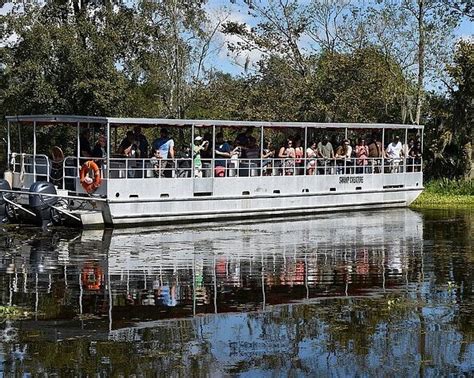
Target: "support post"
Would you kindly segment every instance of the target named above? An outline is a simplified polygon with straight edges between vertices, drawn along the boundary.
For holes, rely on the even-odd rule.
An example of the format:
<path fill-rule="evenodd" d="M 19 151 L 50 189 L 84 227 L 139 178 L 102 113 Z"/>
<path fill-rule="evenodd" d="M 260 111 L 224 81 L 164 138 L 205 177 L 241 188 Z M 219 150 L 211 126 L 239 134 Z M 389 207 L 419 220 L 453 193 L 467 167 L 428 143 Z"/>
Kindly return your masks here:
<path fill-rule="evenodd" d="M 306 152 L 308 145 L 308 139 L 307 141 L 308 133 L 307 126 L 305 126 L 304 129 L 304 136 L 303 155 L 303 170 L 305 177 L 306 175 L 306 170 L 307 172 L 306 166 L 307 168 L 307 163 L 306 158 L 307 160 Z"/>
<path fill-rule="evenodd" d="M 106 127 L 106 135 L 107 141 L 106 146 L 107 150 L 106 159 L 106 168 L 105 173 L 106 179 L 109 179 L 110 165 L 111 144 L 111 137 L 110 124 L 107 120 Z"/>
<path fill-rule="evenodd" d="M 80 131 L 80 122 L 77 122 L 76 126 L 76 133 L 77 141 L 76 139 L 77 147 L 77 166 L 79 170 L 80 168 Z"/>
<path fill-rule="evenodd" d="M 405 146 L 407 150 L 408 148 L 408 130 L 406 127 L 405 132 Z M 403 162 L 403 173 L 406 173 L 407 171 L 406 167 L 407 168 L 406 164 L 407 160 L 407 156 L 403 156 L 404 161 Z M 405 152 L 403 148 L 402 147 L 402 151 Z M 408 149 L 407 152 L 406 150 L 407 154 L 408 154 Z"/>
<path fill-rule="evenodd" d="M 36 131 L 36 121 L 34 121 L 33 124 L 33 174 L 34 180 L 36 183 L 36 154 L 37 150 Z"/>
<path fill-rule="evenodd" d="M 194 163 L 194 147 L 195 129 L 195 124 L 192 124 L 191 141 L 190 147 L 191 167 L 191 175 L 193 182 L 193 188 L 194 186 L 194 174 L 195 170 Z"/>
<path fill-rule="evenodd" d="M 384 166 L 385 158 L 385 130 L 383 127 L 382 132 L 382 146 L 381 150 L 382 158 L 381 156 L 382 162 L 381 173 L 384 174 L 385 172 Z"/>
<path fill-rule="evenodd" d="M 212 173 L 211 177 L 214 178 L 215 176 L 215 158 L 216 140 L 216 127 L 215 125 L 211 126 L 213 127 L 212 146 L 211 145 L 212 150 L 212 154 L 211 169 Z"/>
<path fill-rule="evenodd" d="M 10 121 L 7 121 L 7 163 L 6 168 L 7 166 L 9 170 L 10 165 L 11 153 L 11 134 L 10 136 L 11 130 L 10 125 Z"/>
<path fill-rule="evenodd" d="M 263 159 L 264 141 L 264 129 L 263 124 L 260 128 L 260 134 L 261 132 L 260 139 L 260 165 L 259 169 L 260 173 L 260 176 L 263 176 Z"/>

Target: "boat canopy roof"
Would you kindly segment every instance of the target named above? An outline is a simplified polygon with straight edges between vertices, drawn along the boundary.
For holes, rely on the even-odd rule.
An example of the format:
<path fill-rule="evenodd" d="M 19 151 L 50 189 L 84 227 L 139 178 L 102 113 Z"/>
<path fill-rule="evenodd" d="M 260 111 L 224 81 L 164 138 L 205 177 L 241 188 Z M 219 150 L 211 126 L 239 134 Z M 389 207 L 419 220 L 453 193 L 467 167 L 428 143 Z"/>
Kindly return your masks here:
<path fill-rule="evenodd" d="M 258 121 L 209 120 L 177 119 L 149 118 L 122 118 L 70 115 L 20 115 L 16 116 L 6 116 L 7 121 L 15 123 L 26 124 L 36 123 L 37 125 L 70 124 L 75 126 L 78 124 L 108 124 L 113 127 L 137 125 L 145 127 L 168 126 L 205 126 L 234 127 L 238 128 L 245 127 L 290 128 L 302 128 L 306 127 L 317 128 L 336 128 L 367 129 L 371 128 L 376 129 L 423 129 L 424 125 L 398 124 L 370 123 L 326 123 L 304 122 L 282 122 Z"/>

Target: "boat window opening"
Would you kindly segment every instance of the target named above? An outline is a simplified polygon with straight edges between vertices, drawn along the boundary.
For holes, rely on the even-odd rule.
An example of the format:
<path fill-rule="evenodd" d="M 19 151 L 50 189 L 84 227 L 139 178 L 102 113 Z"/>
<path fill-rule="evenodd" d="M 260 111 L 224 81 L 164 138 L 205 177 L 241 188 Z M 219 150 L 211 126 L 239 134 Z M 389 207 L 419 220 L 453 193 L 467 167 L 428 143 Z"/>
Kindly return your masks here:
<path fill-rule="evenodd" d="M 194 197 L 200 197 L 211 196 L 214 194 L 211 192 L 195 192 L 194 195 Z"/>
<path fill-rule="evenodd" d="M 243 190 L 242 195 L 250 195 L 250 191 L 244 191 Z"/>
<path fill-rule="evenodd" d="M 160 198 L 169 198 L 169 194 L 167 193 L 161 193 L 160 196 Z"/>
<path fill-rule="evenodd" d="M 135 194 L 131 194 L 130 193 L 129 198 L 139 198 L 139 195 Z"/>
<path fill-rule="evenodd" d="M 385 185 L 384 184 L 383 189 L 391 189 L 402 188 L 405 186 L 402 184 L 398 185 Z"/>
<path fill-rule="evenodd" d="M 302 192 L 305 193 L 309 193 L 309 189 L 302 189 Z"/>
<path fill-rule="evenodd" d="M 358 190 L 362 190 L 362 187 L 357 187 L 354 189 Z"/>
<path fill-rule="evenodd" d="M 118 191 L 116 194 L 115 192 L 115 196 L 117 199 L 120 195 L 120 194 Z"/>
<path fill-rule="evenodd" d="M 280 194 L 280 190 L 273 190 L 273 193 L 276 194 Z"/>
<path fill-rule="evenodd" d="M 329 191 L 336 191 L 336 188 L 330 188 Z"/>

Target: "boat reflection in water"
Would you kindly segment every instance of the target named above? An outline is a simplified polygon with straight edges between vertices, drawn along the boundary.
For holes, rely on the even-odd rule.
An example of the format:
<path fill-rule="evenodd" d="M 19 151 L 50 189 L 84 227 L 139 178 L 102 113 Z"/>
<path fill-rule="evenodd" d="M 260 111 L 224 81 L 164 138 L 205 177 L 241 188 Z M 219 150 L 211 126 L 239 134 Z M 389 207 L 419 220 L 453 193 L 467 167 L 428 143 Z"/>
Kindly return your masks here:
<path fill-rule="evenodd" d="M 431 299 L 433 271 L 425 272 L 423 250 L 423 220 L 419 214 L 407 209 L 387 211 L 334 214 L 332 218 L 319 217 L 287 221 L 249 224 L 225 224 L 175 230 L 162 228 L 148 229 L 90 231 L 59 233 L 23 242 L 5 239 L 9 253 L 3 257 L 0 273 L 2 284 L 0 291 L 3 303 L 30 306 L 37 319 L 17 322 L 19 338 L 31 350 L 40 349 L 41 342 L 57 341 L 70 344 L 72 340 L 86 340 L 88 351 L 69 372 L 79 372 L 87 363 L 97 371 L 126 374 L 132 372 L 167 372 L 179 365 L 178 373 L 189 374 L 196 370 L 222 373 L 245 372 L 256 374 L 277 368 L 281 371 L 317 374 L 392 373 L 414 373 L 431 352 L 441 359 L 433 364 L 448 363 L 457 373 L 473 370 L 472 356 L 474 349 L 448 351 L 455 346 L 449 337 L 463 337 L 451 327 L 445 341 L 439 333 L 425 334 L 435 324 L 447 325 L 456 316 L 454 307 L 448 306 L 457 296 L 456 290 L 446 290 L 443 304 L 433 310 L 427 308 L 424 321 L 416 317 L 420 306 L 410 307 L 410 299 Z M 4 372 L 12 371 L 10 349 L 4 344 Z M 125 363 L 119 356 L 124 343 L 132 348 Z M 22 370 L 33 372 L 33 365 L 23 361 Z M 35 356 L 37 367 L 48 357 Z M 109 360 L 105 365 L 97 362 L 96 355 Z M 58 372 L 57 367 L 50 365 L 49 372 Z M 101 343 L 107 343 L 108 349 L 100 349 Z M 40 329 L 40 337 L 30 335 Z M 454 354 L 457 361 L 446 361 Z"/>

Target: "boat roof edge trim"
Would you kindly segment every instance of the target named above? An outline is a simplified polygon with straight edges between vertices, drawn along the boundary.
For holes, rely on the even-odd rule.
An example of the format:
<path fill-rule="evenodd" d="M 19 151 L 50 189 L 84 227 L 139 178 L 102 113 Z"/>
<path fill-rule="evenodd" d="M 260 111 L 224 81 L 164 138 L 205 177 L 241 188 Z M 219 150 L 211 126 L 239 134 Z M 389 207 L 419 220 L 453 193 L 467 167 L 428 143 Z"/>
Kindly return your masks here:
<path fill-rule="evenodd" d="M 20 115 L 16 116 L 6 116 L 6 121 L 21 123 L 30 123 L 34 122 L 54 124 L 55 123 L 94 123 L 105 124 L 109 123 L 111 126 L 126 125 L 161 126 L 189 126 L 193 125 L 198 126 L 245 127 L 261 127 L 302 128 L 306 127 L 321 128 L 358 128 L 365 129 L 369 128 L 380 129 L 423 129 L 424 125 L 400 124 L 370 123 L 341 123 L 299 122 L 283 122 L 261 121 L 244 121 L 222 120 L 171 119 L 159 118 L 124 118 L 74 115 Z"/>

